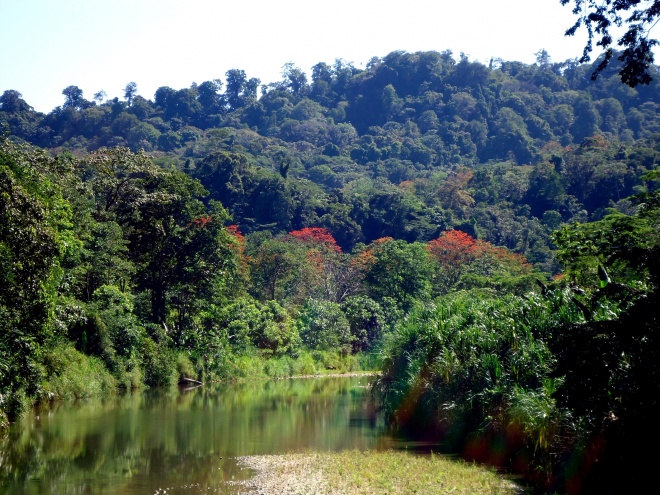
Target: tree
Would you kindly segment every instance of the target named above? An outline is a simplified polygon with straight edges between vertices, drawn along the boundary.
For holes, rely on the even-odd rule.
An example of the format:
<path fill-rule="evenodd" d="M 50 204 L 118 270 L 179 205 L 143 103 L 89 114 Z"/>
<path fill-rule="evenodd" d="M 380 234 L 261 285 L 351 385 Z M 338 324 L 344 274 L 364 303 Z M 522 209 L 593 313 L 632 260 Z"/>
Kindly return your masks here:
<path fill-rule="evenodd" d="M 588 34 L 588 41 L 579 62 L 589 62 L 594 40 L 605 50 L 603 59 L 599 63 L 592 75 L 592 79 L 596 79 L 601 72 L 607 67 L 615 54 L 612 44 L 624 49 L 616 58 L 623 64 L 619 72 L 622 81 L 632 87 L 642 84 L 649 84 L 653 79 L 650 73 L 654 59 L 652 49 L 658 45 L 658 41 L 649 37 L 651 31 L 660 17 L 660 0 L 647 1 L 633 0 L 560 0 L 562 5 L 574 4 L 573 12 L 577 17 L 575 24 L 565 32 L 567 36 L 572 36 L 580 27 L 586 27 Z M 617 27 L 626 27 L 625 33 L 615 42 L 609 29 Z"/>
<path fill-rule="evenodd" d="M 129 82 L 124 89 L 124 96 L 127 101 L 129 107 L 132 103 L 134 98 L 137 94 L 137 84 L 134 82 Z"/>
<path fill-rule="evenodd" d="M 6 90 L 0 97 L 0 111 L 11 113 L 15 113 L 29 111 L 33 108 L 25 102 L 22 98 L 22 94 L 20 92 L 13 90 Z"/>
<path fill-rule="evenodd" d="M 340 350 L 344 355 L 350 352 L 353 339 L 349 322 L 338 304 L 332 302 L 309 299 L 305 305 L 300 316 L 302 328 L 300 334 L 302 341 L 311 348 L 323 350 Z"/>
<path fill-rule="evenodd" d="M 292 62 L 288 62 L 283 67 L 282 75 L 284 79 L 284 84 L 295 96 L 301 96 L 307 91 L 307 78 L 305 73 L 299 68 L 295 66 Z"/>
<path fill-rule="evenodd" d="M 258 78 L 251 78 L 248 80 L 245 71 L 237 69 L 232 69 L 226 72 L 226 82 L 225 97 L 232 111 L 245 105 L 257 99 L 257 92 L 260 82 Z"/>
<path fill-rule="evenodd" d="M 300 266 L 304 257 L 292 243 L 284 241 L 280 238 L 266 240 L 253 249 L 250 253 L 250 276 L 252 283 L 252 290 L 260 300 L 283 300 L 293 292 L 296 285 Z"/>
<path fill-rule="evenodd" d="M 148 294 L 151 306 L 149 317 L 153 323 L 175 323 L 179 334 L 187 329 L 200 304 L 222 289 L 224 284 L 230 283 L 237 269 L 237 257 L 232 249 L 234 237 L 223 226 L 229 215 L 219 203 L 211 201 L 207 207 L 199 200 L 207 193 L 198 181 L 175 169 L 165 170 L 155 166 L 144 153 L 134 154 L 125 149 L 117 148 L 112 150 L 100 150 L 89 156 L 85 163 L 89 184 L 96 198 L 95 217 L 100 221 L 114 220 L 123 230 L 125 240 L 130 248 L 128 257 L 135 267 L 134 283 L 137 289 Z M 175 335 L 182 341 L 184 335 Z"/>
<path fill-rule="evenodd" d="M 100 104 L 107 96 L 106 92 L 102 89 L 95 93 L 93 98 L 96 102 Z"/>
<path fill-rule="evenodd" d="M 83 90 L 76 86 L 72 85 L 64 89 L 62 93 L 65 97 L 65 102 L 63 106 L 65 108 L 71 107 L 77 109 L 87 108 L 91 103 L 83 98 Z"/>
<path fill-rule="evenodd" d="M 435 285 L 439 287 L 441 292 L 446 292 L 457 284 L 461 276 L 466 270 L 469 264 L 473 262 L 479 254 L 480 249 L 475 239 L 466 233 L 458 230 L 444 231 L 441 236 L 436 239 L 429 242 L 427 248 L 429 255 L 436 265 Z"/>
<path fill-rule="evenodd" d="M 485 241 L 475 239 L 464 232 L 456 230 L 444 231 L 441 236 L 427 244 L 427 251 L 434 265 L 435 272 L 434 279 L 435 288 L 438 292 L 443 294 L 457 288 L 467 288 L 488 286 L 493 287 L 503 287 L 508 290 L 516 286 L 524 286 L 526 281 L 525 277 L 531 273 L 531 266 L 523 256 L 509 251 L 505 248 L 495 246 Z"/>
<path fill-rule="evenodd" d="M 547 50 L 543 49 L 540 50 L 534 54 L 536 58 L 536 62 L 539 67 L 542 68 L 546 68 L 550 66 L 551 62 L 551 58 Z"/>
<path fill-rule="evenodd" d="M 343 253 L 332 235 L 325 228 L 303 228 L 303 229 L 290 232 L 288 239 L 294 244 L 299 244 L 304 246 L 306 250 L 304 258 L 303 274 L 299 278 L 298 298 L 310 297 L 339 303 L 359 290 L 362 274 L 349 255 Z"/>
<path fill-rule="evenodd" d="M 220 92 L 223 84 L 218 78 L 211 81 L 206 81 L 200 84 L 197 89 L 198 94 L 197 99 L 207 116 L 209 115 L 223 113 L 224 109 L 222 96 Z"/>
<path fill-rule="evenodd" d="M 333 236 L 324 228 L 318 228 L 304 228 L 300 230 L 296 230 L 289 233 L 290 236 L 311 247 L 321 248 L 321 250 L 325 250 L 337 252 L 341 252 L 341 248 L 337 244 Z"/>
<path fill-rule="evenodd" d="M 420 300 L 424 301 L 430 299 L 432 268 L 428 254 L 422 244 L 418 243 L 409 244 L 402 240 L 395 240 L 391 238 L 383 238 L 375 241 L 364 251 L 360 255 L 366 268 L 365 281 L 373 298 L 381 304 L 387 300 L 395 302 L 398 308 L 406 310 L 410 309 L 416 301 Z"/>
<path fill-rule="evenodd" d="M 11 416 L 20 411 L 22 404 L 19 398 L 24 391 L 33 396 L 39 389 L 44 374 L 39 361 L 41 350 L 54 331 L 54 305 L 58 286 L 62 278 L 60 263 L 62 257 L 67 251 L 75 249 L 77 243 L 71 234 L 71 206 L 63 197 L 54 172 L 56 161 L 45 153 L 13 144 L 6 137 L 0 137 L 0 415 L 7 409 Z"/>
<path fill-rule="evenodd" d="M 587 282 L 572 299 L 581 298 L 586 321 L 580 324 L 564 325 L 555 330 L 550 346 L 556 357 L 554 374 L 564 378 L 554 395 L 559 405 L 568 408 L 576 421 L 589 426 L 589 434 L 599 445 L 598 458 L 587 481 L 586 493 L 615 493 L 627 491 L 638 492 L 650 483 L 651 459 L 642 454 L 645 446 L 657 444 L 659 435 L 654 427 L 660 402 L 660 303 L 658 295 L 660 276 L 660 195 L 658 189 L 635 197 L 640 203 L 636 214 L 611 213 L 600 221 L 564 227 L 554 235 L 558 259 L 563 263 L 574 282 Z M 616 303 L 623 310 L 617 318 L 598 319 L 608 301 Z M 643 177 L 649 181 L 660 179 L 660 172 L 656 170 Z M 639 469 L 637 476 L 629 476 L 633 469 Z"/>
<path fill-rule="evenodd" d="M 352 344 L 354 352 L 366 351 L 371 350 L 381 337 L 387 320 L 382 308 L 377 302 L 367 296 L 360 295 L 348 297 L 343 303 L 341 307 L 349 323 L 352 337 Z"/>

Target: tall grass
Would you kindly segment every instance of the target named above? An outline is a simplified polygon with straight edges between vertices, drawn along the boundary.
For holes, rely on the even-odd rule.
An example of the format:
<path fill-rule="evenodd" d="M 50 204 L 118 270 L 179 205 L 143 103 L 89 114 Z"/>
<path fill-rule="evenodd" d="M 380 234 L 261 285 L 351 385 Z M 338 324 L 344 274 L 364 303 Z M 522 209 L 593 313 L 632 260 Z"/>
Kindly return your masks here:
<path fill-rule="evenodd" d="M 49 376 L 42 386 L 42 398 L 52 400 L 80 399 L 95 396 L 100 396 L 114 393 L 117 389 L 117 381 L 107 369 L 104 363 L 98 358 L 85 355 L 77 351 L 72 345 L 60 345 L 47 353 L 43 360 Z"/>

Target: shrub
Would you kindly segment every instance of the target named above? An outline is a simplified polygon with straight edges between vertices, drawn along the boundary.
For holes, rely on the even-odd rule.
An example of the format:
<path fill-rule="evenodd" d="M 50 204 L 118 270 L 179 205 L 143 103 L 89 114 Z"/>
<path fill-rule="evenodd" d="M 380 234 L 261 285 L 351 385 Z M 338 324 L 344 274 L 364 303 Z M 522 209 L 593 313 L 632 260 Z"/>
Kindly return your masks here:
<path fill-rule="evenodd" d="M 548 439 L 562 427 L 562 417 L 557 413 L 551 393 L 554 381 L 549 378 L 555 361 L 546 343 L 553 327 L 563 320 L 580 318 L 579 312 L 559 293 L 546 297 L 529 293 L 525 298 L 514 296 L 496 298 L 483 291 L 458 293 L 439 299 L 435 304 L 417 307 L 397 327 L 386 343 L 383 373 L 377 388 L 386 410 L 394 421 L 403 426 L 433 429 L 456 447 L 463 445 L 470 436 L 478 434 L 478 443 L 516 432 L 508 437 L 507 454 L 524 447 L 541 459 L 556 447 Z"/>

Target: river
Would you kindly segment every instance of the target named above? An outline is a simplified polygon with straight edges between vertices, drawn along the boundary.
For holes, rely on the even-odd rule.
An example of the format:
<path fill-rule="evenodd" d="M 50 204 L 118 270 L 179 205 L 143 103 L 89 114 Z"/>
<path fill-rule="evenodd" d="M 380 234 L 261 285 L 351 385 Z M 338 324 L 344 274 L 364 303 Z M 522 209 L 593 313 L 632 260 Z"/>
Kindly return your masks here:
<path fill-rule="evenodd" d="M 11 427 L 0 443 L 0 493 L 15 495 L 111 494 L 140 495 L 160 493 L 177 494 L 234 494 L 239 490 L 235 482 L 250 477 L 253 473 L 237 464 L 236 456 L 278 453 L 302 450 L 383 449 L 395 447 L 398 442 L 387 430 L 368 397 L 369 377 L 336 378 L 328 377 L 199 386 L 193 389 L 149 390 L 118 397 L 52 404 L 35 409 Z"/>

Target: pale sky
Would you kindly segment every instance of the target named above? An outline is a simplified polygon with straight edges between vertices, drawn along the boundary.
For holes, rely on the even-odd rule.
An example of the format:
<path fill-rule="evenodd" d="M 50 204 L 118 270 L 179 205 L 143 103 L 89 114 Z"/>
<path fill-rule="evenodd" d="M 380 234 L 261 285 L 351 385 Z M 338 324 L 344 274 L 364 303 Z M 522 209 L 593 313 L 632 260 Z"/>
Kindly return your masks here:
<path fill-rule="evenodd" d="M 137 83 L 139 94 L 150 100 L 159 86 L 169 86 L 178 89 L 217 78 L 224 80 L 228 69 L 244 69 L 249 77 L 258 77 L 264 83 L 280 81 L 283 64 L 292 62 L 311 76 L 311 67 L 319 62 L 333 63 L 338 57 L 362 69 L 373 56 L 383 57 L 392 51 L 452 50 L 456 59 L 461 52 L 486 64 L 493 57 L 530 63 L 535 61 L 534 53 L 546 48 L 555 62 L 580 57 L 585 40 L 584 33 L 573 38 L 564 37 L 564 31 L 574 23 L 570 7 L 561 7 L 559 0 L 400 0 L 336 0 L 332 1 L 272 0 L 232 1 L 216 0 L 0 0 L 0 94 L 7 89 L 17 90 L 37 111 L 48 112 L 65 101 L 61 90 L 74 84 L 84 90 L 84 97 L 90 100 L 97 91 L 104 90 L 110 98 L 123 96 L 123 89 L 131 80 Z"/>

